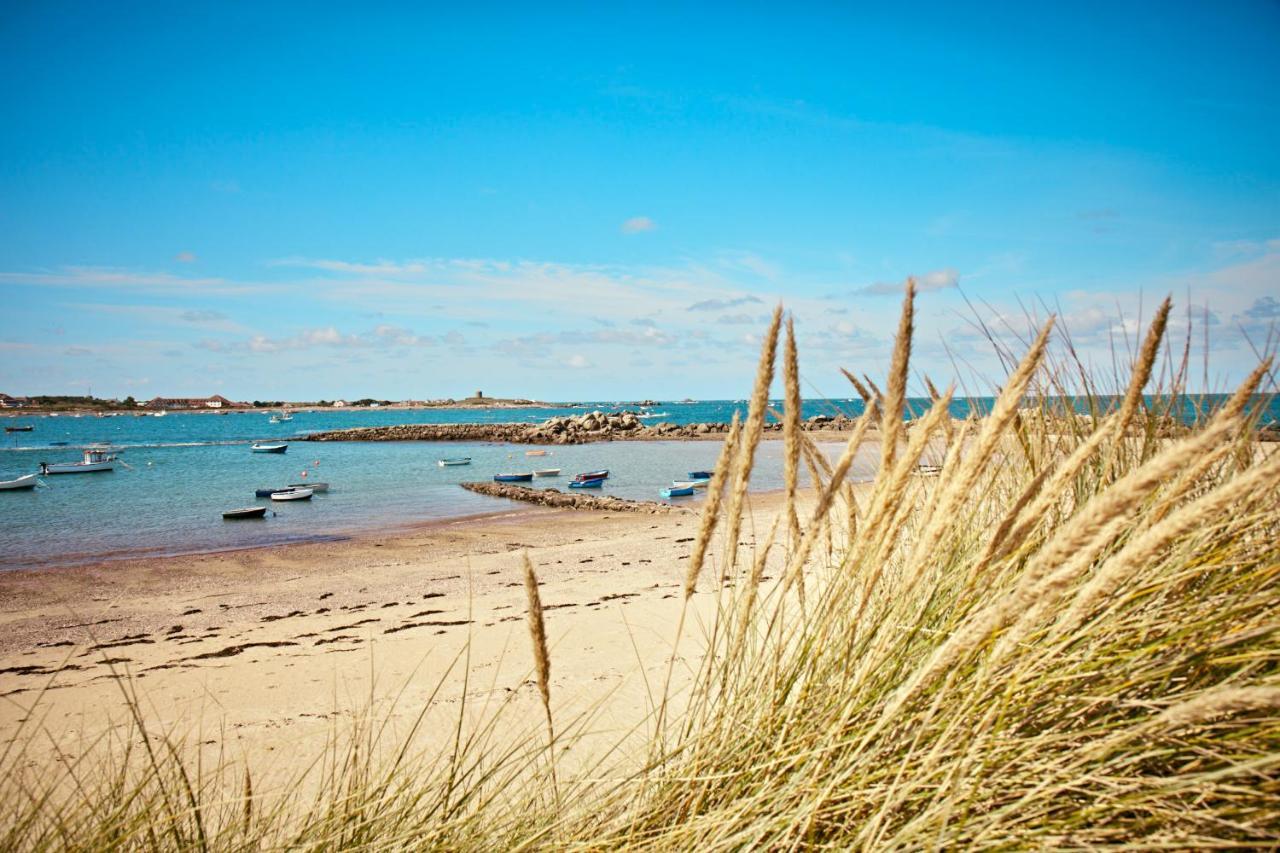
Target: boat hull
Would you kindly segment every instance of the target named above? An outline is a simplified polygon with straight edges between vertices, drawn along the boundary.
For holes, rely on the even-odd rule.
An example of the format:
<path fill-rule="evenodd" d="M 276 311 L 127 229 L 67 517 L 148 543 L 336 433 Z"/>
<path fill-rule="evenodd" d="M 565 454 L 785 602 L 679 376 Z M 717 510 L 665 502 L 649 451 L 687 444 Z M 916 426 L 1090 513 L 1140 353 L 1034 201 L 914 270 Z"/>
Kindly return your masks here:
<path fill-rule="evenodd" d="M 312 498 L 313 494 L 311 489 L 292 489 L 271 494 L 270 499 L 274 501 L 285 501 L 308 500 Z"/>
<path fill-rule="evenodd" d="M 267 453 L 282 454 L 286 452 L 288 448 L 288 444 L 281 444 L 279 445 L 251 445 L 251 452 L 256 453 Z"/>
<path fill-rule="evenodd" d="M 441 467 L 450 467 L 470 465 L 471 463 L 471 458 L 467 457 L 468 458 L 448 459 L 442 459 L 438 460 L 438 465 Z"/>
<path fill-rule="evenodd" d="M 267 509 L 264 505 L 259 507 L 253 507 L 237 509 L 225 511 L 222 514 L 223 519 L 230 520 L 235 520 L 258 519 L 264 518 Z"/>
<path fill-rule="evenodd" d="M 301 483 L 289 484 L 289 488 L 300 489 L 309 489 L 316 493 L 327 492 L 329 489 L 329 484 L 326 482 L 316 482 L 314 483 Z"/>
<path fill-rule="evenodd" d="M 34 488 L 37 484 L 37 475 L 29 474 L 12 480 L 4 481 L 0 481 L 0 490 L 24 490 Z"/>
<path fill-rule="evenodd" d="M 604 482 L 604 478 L 589 480 L 576 480 L 569 483 L 569 487 L 575 489 L 598 488 L 602 488 Z"/>
<path fill-rule="evenodd" d="M 609 471 L 605 468 L 604 470 L 582 473 L 575 476 L 573 480 L 577 481 L 600 480 L 607 479 L 609 475 Z"/>
<path fill-rule="evenodd" d="M 41 470 L 45 475 L 96 473 L 114 471 L 114 462 L 82 463 L 41 463 Z"/>
<path fill-rule="evenodd" d="M 534 472 L 534 477 L 556 477 L 560 475 L 562 469 L 542 469 Z"/>
<path fill-rule="evenodd" d="M 534 476 L 531 472 L 527 474 L 500 474 L 493 477 L 494 482 L 531 482 Z"/>
<path fill-rule="evenodd" d="M 671 488 L 660 490 L 661 497 L 668 499 L 679 497 L 686 497 L 694 495 L 694 490 L 692 487 L 680 488 Z"/>

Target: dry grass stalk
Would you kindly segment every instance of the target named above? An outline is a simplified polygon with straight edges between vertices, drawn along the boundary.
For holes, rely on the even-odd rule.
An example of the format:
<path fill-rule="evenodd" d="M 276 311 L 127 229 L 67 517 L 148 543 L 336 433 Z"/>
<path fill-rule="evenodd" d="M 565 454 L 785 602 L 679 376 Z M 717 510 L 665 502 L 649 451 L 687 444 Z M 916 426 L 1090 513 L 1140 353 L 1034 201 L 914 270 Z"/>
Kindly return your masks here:
<path fill-rule="evenodd" d="M 869 428 L 873 422 L 873 413 L 869 410 L 859 418 L 842 454 L 834 467 L 832 476 L 820 493 L 819 500 L 813 511 L 810 523 L 805 530 L 800 542 L 789 561 L 785 576 L 784 584 L 786 589 L 799 580 L 799 575 L 812 550 L 813 545 L 858 449 L 861 445 Z"/>
<path fill-rule="evenodd" d="M 1026 390 L 1042 361 L 1054 323 L 1052 317 L 1042 328 L 1027 353 L 1010 376 L 978 435 L 945 484 L 939 484 L 938 498 L 907 562 L 916 568 L 906 580 L 907 585 L 913 585 L 929 563 L 928 556 L 938 548 L 944 532 L 954 521 L 956 508 L 971 495 L 979 477 L 991 458 L 1016 413 Z"/>
<path fill-rule="evenodd" d="M 848 379 L 864 402 L 864 410 L 876 404 L 876 399 L 866 385 L 862 382 L 847 369 L 841 368 L 842 374 Z"/>
<path fill-rule="evenodd" d="M 785 510 L 790 538 L 793 543 L 798 541 L 800 532 L 798 517 L 795 507 L 801 447 L 800 443 L 802 402 L 800 388 L 797 347 L 795 337 L 794 318 L 789 317 L 787 321 L 783 363 L 785 394 L 785 418 L 783 422 L 784 440 L 784 488 L 786 492 L 786 506 Z"/>
<path fill-rule="evenodd" d="M 915 283 L 913 278 L 908 278 L 905 287 L 905 293 L 891 361 L 887 395 L 884 399 L 881 424 L 881 470 L 889 470 L 892 466 L 897 450 L 897 445 L 903 433 L 903 414 L 905 406 L 906 390 L 913 332 Z"/>
<path fill-rule="evenodd" d="M 769 401 L 769 393 L 773 380 L 777 346 L 783 308 L 779 305 L 775 308 L 771 322 L 763 342 L 755 382 L 742 435 L 730 498 L 726 513 L 726 545 L 724 573 L 735 572 L 744 502 L 757 447 L 762 434 Z"/>
<path fill-rule="evenodd" d="M 1083 622 L 1089 613 L 1131 577 L 1133 573 L 1150 564 L 1169 543 L 1187 534 L 1205 529 L 1217 519 L 1228 518 L 1245 510 L 1255 499 L 1275 498 L 1280 487 L 1280 453 L 1277 453 L 1224 485 L 1179 509 L 1129 542 L 1117 553 L 1105 562 L 1077 594 L 1066 612 L 1055 626 L 1055 635 L 1071 630 Z"/>
<path fill-rule="evenodd" d="M 1172 731 L 1199 725 L 1218 718 L 1254 711 L 1280 711 L 1280 686 L 1272 684 L 1246 687 L 1225 687 L 1205 693 L 1168 708 L 1160 714 L 1154 722 L 1157 727 Z"/>
<path fill-rule="evenodd" d="M 741 434 L 741 424 L 737 413 L 735 412 L 725 441 L 708 487 L 699 529 L 691 552 L 684 582 L 684 596 L 686 600 L 694 594 L 709 545 L 720 514 L 720 507 L 731 476 L 731 470 L 735 460 Z"/>
<path fill-rule="evenodd" d="M 1168 317 L 1172 306 L 1171 298 L 1166 297 L 1157 309 L 1138 355 L 1125 396 L 1120 409 L 1116 427 L 1118 435 L 1123 439 L 1136 412 L 1142 404 L 1142 396 L 1151 374 L 1167 324 Z M 1115 452 L 1108 455 L 1103 478 L 1109 480 L 1115 463 Z M 1113 451 L 1117 451 L 1123 446 L 1123 440 L 1119 440 L 1112 445 Z"/>
<path fill-rule="evenodd" d="M 528 610 L 528 622 L 534 658 L 537 685 L 545 715 L 548 734 L 548 757 L 554 788 L 558 793 L 558 786 L 555 782 L 555 733 L 550 702 L 550 678 L 551 666 L 544 615 L 536 574 L 529 555 L 526 551 L 522 556 L 524 580 Z"/>

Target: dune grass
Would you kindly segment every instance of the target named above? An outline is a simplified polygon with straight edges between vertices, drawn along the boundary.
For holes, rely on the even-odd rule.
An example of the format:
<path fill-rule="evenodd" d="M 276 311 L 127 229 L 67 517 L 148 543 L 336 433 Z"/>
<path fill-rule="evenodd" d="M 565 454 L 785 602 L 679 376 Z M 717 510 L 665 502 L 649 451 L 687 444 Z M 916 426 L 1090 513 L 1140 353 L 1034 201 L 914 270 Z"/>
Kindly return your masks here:
<path fill-rule="evenodd" d="M 748 418 L 734 427 L 712 479 L 679 608 L 697 591 L 716 596 L 717 611 L 692 691 L 675 710 L 665 690 L 655 703 L 645 759 L 557 771 L 557 751 L 583 732 L 582 720 L 557 719 L 534 566 L 524 562 L 537 683 L 546 715 L 545 738 L 516 747 L 500 746 L 501 707 L 476 728 L 458 722 L 453 748 L 443 755 L 417 756 L 371 723 L 338 737 L 322 758 L 267 796 L 234 759 L 202 769 L 184 741 L 148 730 L 140 712 L 128 732 L 32 771 L 20 739 L 0 754 L 0 845 L 6 849 L 531 848 L 893 848 L 1280 845 L 1280 454 L 1260 451 L 1248 402 L 1271 388 L 1270 362 L 1264 360 L 1226 405 L 1171 434 L 1164 401 L 1184 393 L 1188 359 L 1171 351 L 1166 335 L 1171 306 L 1162 303 L 1127 368 L 1104 380 L 1084 370 L 1063 333 L 1048 321 L 1024 339 L 988 415 L 957 424 L 946 413 L 953 391 L 930 387 L 931 409 L 904 425 L 914 295 L 909 287 L 885 394 L 846 373 L 869 404 L 834 466 L 815 456 L 798 427 L 799 378 L 790 324 L 785 350 L 787 488 L 794 491 L 802 455 L 816 481 L 814 511 L 797 516 L 794 493 L 752 548 L 738 548 L 750 502 L 744 493 L 766 411 L 782 317 L 776 312 L 764 345 Z M 856 492 L 844 480 L 860 444 L 883 439 L 875 482 Z M 1084 397 L 1086 414 L 1066 413 L 1052 401 L 1064 393 Z M 939 475 L 919 475 L 926 460 L 943 460 Z"/>

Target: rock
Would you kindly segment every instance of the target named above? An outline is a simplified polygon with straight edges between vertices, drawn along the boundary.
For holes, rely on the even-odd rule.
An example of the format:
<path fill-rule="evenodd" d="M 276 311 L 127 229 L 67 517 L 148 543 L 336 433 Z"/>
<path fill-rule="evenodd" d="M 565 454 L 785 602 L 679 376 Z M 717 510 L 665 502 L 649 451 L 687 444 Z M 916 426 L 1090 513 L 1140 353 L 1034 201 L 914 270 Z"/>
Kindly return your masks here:
<path fill-rule="evenodd" d="M 600 495 L 566 493 L 553 488 L 537 489 L 506 483 L 488 482 L 465 482 L 460 484 L 463 488 L 476 493 L 516 500 L 549 507 L 604 511 L 639 512 L 652 514 L 677 512 L 686 513 L 691 510 L 654 501 L 639 501 Z"/>

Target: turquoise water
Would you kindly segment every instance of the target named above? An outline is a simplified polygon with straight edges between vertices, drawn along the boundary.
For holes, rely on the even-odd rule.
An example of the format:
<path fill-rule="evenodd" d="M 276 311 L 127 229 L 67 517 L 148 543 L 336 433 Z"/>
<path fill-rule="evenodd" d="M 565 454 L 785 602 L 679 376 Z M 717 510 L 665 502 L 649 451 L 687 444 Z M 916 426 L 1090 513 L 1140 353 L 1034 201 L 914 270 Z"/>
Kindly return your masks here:
<path fill-rule="evenodd" d="M 401 423 L 534 422 L 575 410 L 531 408 L 481 410 L 345 410 L 297 413 L 292 422 L 271 425 L 264 413 L 171 413 L 165 417 L 21 417 L 0 419 L 6 426 L 33 425 L 31 433 L 6 433 L 0 441 L 0 480 L 38 471 L 38 462 L 77 461 L 84 445 L 105 442 L 117 450 L 124 465 L 111 473 L 51 476 L 36 491 L 0 492 L 0 569 L 69 564 L 134 555 L 190 553 L 343 536 L 365 530 L 514 509 L 522 505 L 467 492 L 456 484 L 466 480 L 488 480 L 497 472 L 562 467 L 562 477 L 535 480 L 533 484 L 564 488 L 573 473 L 607 467 L 613 472 L 602 493 L 637 499 L 657 499 L 659 490 L 692 470 L 713 468 L 719 442 L 619 442 L 550 448 L 550 457 L 525 457 L 528 445 L 349 442 L 309 443 L 298 439 L 310 431 Z M 650 423 L 662 420 L 680 423 L 726 420 L 746 405 L 738 401 L 711 401 L 693 404 L 665 403 L 651 409 Z M 254 490 L 305 480 L 329 481 L 332 490 L 305 502 L 280 503 L 254 497 Z M 780 442 L 764 442 L 752 489 L 772 489 L 781 485 Z M 262 521 L 223 522 L 221 511 L 255 504 L 268 505 L 277 514 Z M 804 415 L 861 412 L 860 402 L 806 401 Z M 250 453 L 248 443 L 259 438 L 290 441 L 285 455 Z M 471 466 L 439 468 L 437 458 L 470 455 Z M 870 461 L 855 466 L 855 477 L 871 473 Z M 591 403 L 577 410 L 613 407 L 610 403 Z M 970 404 L 962 400 L 956 414 L 966 414 Z"/>

